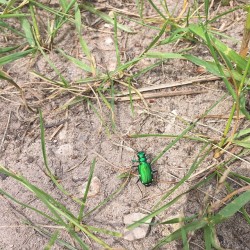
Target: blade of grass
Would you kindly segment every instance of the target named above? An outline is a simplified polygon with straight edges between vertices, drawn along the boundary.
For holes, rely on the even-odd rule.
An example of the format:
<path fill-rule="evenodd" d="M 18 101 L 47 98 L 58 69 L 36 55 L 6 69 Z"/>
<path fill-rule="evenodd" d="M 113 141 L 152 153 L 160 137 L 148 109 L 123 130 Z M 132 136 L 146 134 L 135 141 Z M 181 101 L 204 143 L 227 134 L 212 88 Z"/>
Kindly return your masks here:
<path fill-rule="evenodd" d="M 204 228 L 204 232 L 205 248 L 207 250 L 212 250 L 212 233 L 211 229 L 209 225 L 206 225 Z"/>
<path fill-rule="evenodd" d="M 45 53 L 43 49 L 35 38 L 37 47 L 38 47 L 38 49 L 46 60 L 50 66 L 60 78 L 64 85 L 64 87 L 68 87 L 68 82 L 63 76 L 54 64 L 49 58 L 46 53 Z"/>
<path fill-rule="evenodd" d="M 114 14 L 114 42 L 116 53 L 117 66 L 118 68 L 121 64 L 120 54 L 119 47 L 117 32 L 117 17 L 115 13 Z"/>
<path fill-rule="evenodd" d="M 247 65 L 247 63 L 245 59 L 239 55 L 239 54 L 219 40 L 213 37 L 211 34 L 204 26 L 191 24 L 189 27 L 189 30 L 194 34 L 198 36 L 203 39 L 210 48 L 212 47 L 217 50 L 222 52 L 233 62 L 244 71 Z M 217 57 L 213 58 L 216 59 Z"/>
<path fill-rule="evenodd" d="M 208 143 L 205 143 L 205 144 L 202 148 L 197 156 L 194 161 L 190 168 L 186 174 L 177 184 L 161 197 L 161 198 L 156 204 L 154 207 L 155 210 L 160 204 L 163 201 L 172 194 L 173 194 L 175 190 L 176 190 L 188 180 L 189 178 L 200 165 L 205 159 L 210 152 L 212 147 L 211 145 L 208 145 Z M 207 146 L 209 146 L 209 147 L 207 150 Z"/>
<path fill-rule="evenodd" d="M 5 56 L 1 57 L 0 60 L 0 66 L 2 66 L 8 63 L 10 63 L 14 61 L 24 57 L 36 51 L 33 47 L 32 49 L 24 50 L 26 51 L 16 52 L 15 53 Z"/>
<path fill-rule="evenodd" d="M 56 242 L 57 239 L 59 235 L 59 230 L 56 230 L 52 235 L 49 242 L 48 243 L 44 248 L 44 250 L 50 250 Z"/>
<path fill-rule="evenodd" d="M 21 37 L 25 37 L 25 34 L 24 34 L 18 30 L 14 28 L 9 24 L 0 20 L 0 27 L 6 28 L 7 29 L 11 31 L 17 35 Z"/>
<path fill-rule="evenodd" d="M 25 17 L 21 18 L 20 19 L 22 28 L 25 34 L 27 42 L 28 42 L 31 47 L 35 47 L 36 43 L 35 38 L 34 40 L 32 29 L 30 24 L 27 18 Z"/>
<path fill-rule="evenodd" d="M 72 197 L 73 196 L 58 183 L 57 178 L 52 172 L 48 164 L 47 156 L 46 151 L 45 135 L 45 131 L 43 119 L 42 112 L 43 111 L 39 110 L 40 127 L 41 137 L 41 143 L 43 158 L 45 166 L 46 171 L 45 171 L 48 176 L 50 177 L 53 182 L 62 193 L 70 197 Z M 76 202 L 82 205 L 82 203 L 79 199 L 75 198 L 73 198 Z"/>
<path fill-rule="evenodd" d="M 83 39 L 82 32 L 82 26 L 81 15 L 79 7 L 76 1 L 75 6 L 75 20 L 76 30 L 78 33 L 78 35 L 81 47 L 83 52 L 87 57 L 90 64 L 91 71 L 94 77 L 96 74 L 95 65 L 90 51 L 85 40 Z"/>
<path fill-rule="evenodd" d="M 6 19 L 13 18 L 28 17 L 31 15 L 27 14 L 20 14 L 17 13 L 13 14 L 2 14 L 0 15 L 0 19 Z"/>
<path fill-rule="evenodd" d="M 152 0 L 148 0 L 148 1 L 160 16 L 165 20 L 168 18 L 159 10 L 159 9 L 153 2 Z"/>
<path fill-rule="evenodd" d="M 97 91 L 100 97 L 106 106 L 110 111 L 111 115 L 112 127 L 114 127 L 115 120 L 114 109 L 113 111 L 114 104 L 112 106 L 112 102 L 114 103 L 114 101 L 112 101 L 112 99 L 115 100 L 113 99 L 115 98 L 111 98 L 111 102 L 111 104 L 103 94 L 100 89 L 99 87 L 97 90 Z M 112 93 L 112 89 L 111 87 L 111 91 Z"/>
<path fill-rule="evenodd" d="M 3 10 L 3 14 L 5 14 L 9 12 L 9 9 L 11 9 L 16 1 L 17 0 L 9 0 L 6 5 L 5 9 Z"/>
<path fill-rule="evenodd" d="M 83 69 L 85 71 L 92 73 L 92 71 L 91 67 L 80 60 L 78 60 L 78 59 L 68 55 L 62 50 L 61 49 L 57 49 L 58 53 L 59 52 L 66 58 L 73 63 L 78 67 L 81 69 Z"/>
<path fill-rule="evenodd" d="M 192 190 L 197 188 L 205 183 L 206 183 L 216 176 L 216 173 L 212 173 L 205 179 L 199 182 L 195 185 L 186 191 L 182 193 L 173 199 L 169 202 L 164 205 L 151 213 L 143 218 L 133 223 L 126 228 L 129 230 L 131 230 L 137 227 L 156 216 L 170 207 L 174 204 L 181 198 L 185 195 Z"/>
<path fill-rule="evenodd" d="M 242 194 L 227 205 L 217 214 L 209 218 L 207 217 L 201 218 L 200 220 L 196 221 L 195 221 L 184 226 L 186 233 L 190 232 L 194 232 L 198 230 L 199 229 L 203 228 L 208 225 L 212 225 L 213 226 L 220 223 L 234 215 L 235 213 L 239 211 L 241 207 L 242 207 L 250 201 L 250 191 L 246 191 L 246 192 Z M 181 237 L 181 230 L 183 229 L 179 229 L 174 232 L 157 243 L 157 245 L 152 249 L 158 249 L 168 243 Z"/>
<path fill-rule="evenodd" d="M 141 55 L 141 56 L 147 53 L 150 49 L 154 47 L 161 37 L 166 31 L 166 27 L 168 24 L 168 19 L 164 24 L 158 35 L 157 35 L 149 45 Z"/>
<path fill-rule="evenodd" d="M 78 221 L 80 224 L 83 218 L 83 214 L 87 197 L 89 190 L 93 175 L 96 162 L 96 158 L 95 158 L 92 163 L 90 169 L 90 171 L 87 184 L 84 195 L 82 200 L 83 204 L 81 205 L 78 217 Z"/>
<path fill-rule="evenodd" d="M 0 191 L 1 195 L 5 196 L 9 199 L 18 204 L 22 206 L 30 209 L 46 218 L 57 224 L 61 223 L 57 220 L 43 212 L 42 211 L 35 208 L 20 201 L 16 199 L 12 196 L 6 192 L 2 189 L 0 189 Z M 7 170 L 2 167 L 0 167 L 0 172 L 6 174 L 7 176 L 11 176 Z"/>
<path fill-rule="evenodd" d="M 28 221 L 27 224 L 32 226 L 36 232 L 37 231 L 40 234 L 47 238 L 50 238 L 51 237 L 51 233 L 43 228 L 41 228 L 32 223 L 33 222 Z M 67 249 L 72 250 L 79 250 L 67 242 L 60 239 L 56 239 L 56 244 L 57 244 Z"/>
<path fill-rule="evenodd" d="M 1 54 L 4 53 L 12 51 L 20 47 L 20 45 L 17 46 L 9 47 L 0 48 L 0 52 Z"/>
<path fill-rule="evenodd" d="M 183 249 L 185 250 L 189 250 L 189 245 L 187 237 L 187 234 L 184 228 L 182 226 L 181 229 L 181 236 L 183 245 Z"/>
<path fill-rule="evenodd" d="M 106 14 L 98 10 L 88 3 L 89 4 L 85 3 L 83 4 L 79 4 L 79 8 L 82 8 L 98 16 L 104 20 L 104 21 L 109 23 L 113 25 L 114 25 L 114 20 Z M 118 23 L 117 22 L 117 27 L 120 29 L 129 33 L 133 33 L 132 32 L 127 26 L 122 25 Z"/>
<path fill-rule="evenodd" d="M 41 37 L 40 33 L 39 28 L 36 17 L 37 14 L 35 13 L 35 9 L 34 5 L 30 4 L 29 6 L 30 14 L 31 12 L 32 22 L 32 26 L 33 30 L 31 30 L 31 31 L 36 38 L 36 39 L 40 45 L 41 41 Z M 35 40 L 33 39 L 34 44 L 35 42 Z M 33 38 L 33 36 L 31 37 Z"/>
<path fill-rule="evenodd" d="M 129 178 L 128 178 L 120 185 L 121 186 L 116 189 L 118 190 L 116 190 L 110 195 L 97 205 L 97 206 L 86 213 L 84 214 L 84 218 L 88 216 L 94 212 L 98 209 L 106 204 L 111 200 L 122 191 L 128 182 Z"/>

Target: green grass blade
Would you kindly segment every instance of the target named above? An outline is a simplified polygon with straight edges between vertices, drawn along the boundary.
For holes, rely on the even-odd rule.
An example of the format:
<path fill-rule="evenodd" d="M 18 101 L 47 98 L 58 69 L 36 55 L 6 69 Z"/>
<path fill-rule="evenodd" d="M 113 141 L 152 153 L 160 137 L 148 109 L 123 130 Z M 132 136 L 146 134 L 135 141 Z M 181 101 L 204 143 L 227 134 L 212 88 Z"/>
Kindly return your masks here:
<path fill-rule="evenodd" d="M 52 237 L 51 236 L 51 233 L 47 230 L 46 230 L 43 228 L 41 228 L 32 223 L 28 221 L 28 222 L 25 223 L 33 227 L 35 231 L 39 232 L 42 235 L 48 238 Z M 79 250 L 67 242 L 64 241 L 60 239 L 57 239 L 56 241 L 56 245 L 57 244 L 65 248 L 65 249 L 74 250 Z"/>
<path fill-rule="evenodd" d="M 8 63 L 10 63 L 14 61 L 24 57 L 36 51 L 36 50 L 32 48 L 33 49 L 29 49 L 24 51 L 14 53 L 0 58 L 0 66 L 2 66 Z"/>
<path fill-rule="evenodd" d="M 79 60 L 73 57 L 66 54 L 63 50 L 59 49 L 56 50 L 58 51 L 66 58 L 73 63 L 78 67 L 81 69 L 83 69 L 85 71 L 92 73 L 92 70 L 90 66 Z"/>
<path fill-rule="evenodd" d="M 205 248 L 207 250 L 212 250 L 212 233 L 211 229 L 209 225 L 208 225 L 204 227 L 204 232 Z"/>
<path fill-rule="evenodd" d="M 117 17 L 115 13 L 114 14 L 114 42 L 116 53 L 117 66 L 118 68 L 121 64 L 121 61 L 119 47 L 117 32 Z"/>
<path fill-rule="evenodd" d="M 43 49 L 38 42 L 37 40 L 36 43 L 39 50 L 50 66 L 60 78 L 64 85 L 64 87 L 68 87 L 68 82 L 63 76 L 54 64 L 49 58 L 46 53 L 45 53 Z"/>
<path fill-rule="evenodd" d="M 215 224 L 217 224 L 229 218 L 234 215 L 234 214 L 240 210 L 240 208 L 247 204 L 250 200 L 250 190 L 247 191 L 240 195 L 227 205 L 216 215 L 214 217 L 212 221 Z"/>
<path fill-rule="evenodd" d="M 157 62 L 153 64 L 152 64 L 149 66 L 145 68 L 140 70 L 131 77 L 134 79 L 135 79 L 144 74 L 157 67 L 163 63 L 165 61 L 163 60 Z"/>
<path fill-rule="evenodd" d="M 250 178 L 246 176 L 241 175 L 237 173 L 231 171 L 230 174 L 231 175 L 238 178 L 243 181 L 249 184 L 250 184 Z"/>
<path fill-rule="evenodd" d="M 23 177 L 22 176 L 18 176 L 2 168 L 1 170 L 4 174 L 5 173 L 15 179 L 33 193 L 37 196 L 40 201 L 44 203 L 44 204 L 50 211 L 55 217 L 57 219 L 53 219 L 53 221 L 57 221 L 58 224 L 65 227 L 69 232 L 79 243 L 82 247 L 82 249 L 88 249 L 88 247 L 82 241 L 71 229 L 65 220 L 66 219 L 68 220 L 76 226 L 80 228 L 91 237 L 96 240 L 103 244 L 103 241 L 102 241 L 95 236 L 94 236 L 90 233 L 77 222 L 77 220 L 71 212 L 64 206 L 42 190 L 33 185 Z"/>
<path fill-rule="evenodd" d="M 182 55 L 177 53 L 165 53 L 154 51 L 149 51 L 151 52 L 147 52 L 145 55 L 145 57 L 152 58 L 157 58 L 162 60 L 163 59 L 184 59 L 186 58 Z"/>
<path fill-rule="evenodd" d="M 230 48 L 222 42 L 212 36 L 204 27 L 197 25 L 192 24 L 189 28 L 192 33 L 198 36 L 204 40 L 205 42 L 209 42 L 207 39 L 209 36 L 210 43 L 215 49 L 222 52 L 233 62 L 240 68 L 244 71 L 247 65 L 247 63 L 245 59 L 243 58 L 236 52 L 232 49 Z"/>
<path fill-rule="evenodd" d="M 174 224 L 182 222 L 187 222 L 192 221 L 192 220 L 197 218 L 197 215 L 192 215 L 194 216 L 186 217 L 180 217 L 171 219 L 166 221 L 160 222 L 158 223 L 161 224 Z"/>
<path fill-rule="evenodd" d="M 5 10 L 4 8 L 3 14 L 4 14 L 8 13 L 11 8 L 12 8 L 14 4 L 17 0 L 9 0 L 6 5 Z"/>
<path fill-rule="evenodd" d="M 46 153 L 45 136 L 45 131 L 43 119 L 42 112 L 43 111 L 39 110 L 40 125 L 41 141 L 42 152 L 43 156 L 44 164 L 46 168 L 47 172 L 48 175 L 52 177 L 53 175 L 51 170 L 48 165 L 47 155 Z"/>
<path fill-rule="evenodd" d="M 5 196 L 14 202 L 22 206 L 30 209 L 46 218 L 52 221 L 57 224 L 61 223 L 60 222 L 52 217 L 43 212 L 42 211 L 35 208 L 20 201 L 16 199 L 12 196 L 6 192 L 4 190 L 0 189 L 0 194 Z M 3 167 L 0 167 L 0 172 L 5 174 L 9 176 L 11 176 L 7 173 L 9 172 L 6 170 L 5 171 Z"/>
<path fill-rule="evenodd" d="M 162 45 L 176 42 L 177 40 L 182 39 L 186 35 L 189 30 L 188 28 L 176 28 L 178 29 L 174 30 L 168 38 L 164 39 L 160 42 L 159 41 L 159 45 Z"/>
<path fill-rule="evenodd" d="M 24 34 L 18 30 L 14 28 L 9 24 L 0 20 L 0 27 L 1 27 L 5 28 L 11 31 L 17 35 L 21 37 L 25 37 L 25 34 Z"/>
<path fill-rule="evenodd" d="M 46 174 L 50 177 L 53 182 L 62 193 L 70 197 L 71 197 L 71 194 L 62 187 L 58 182 L 56 178 L 57 178 L 52 172 L 48 164 L 47 156 L 46 151 L 45 134 L 44 124 L 43 121 L 42 112 L 40 109 L 39 111 L 40 124 L 41 138 L 41 144 L 43 157 L 46 170 Z M 82 204 L 81 201 L 78 200 L 80 199 L 74 198 L 75 201 L 81 204 Z"/>
<path fill-rule="evenodd" d="M 124 189 L 127 183 L 128 179 L 123 183 L 121 184 L 119 188 L 116 189 L 118 190 L 116 190 L 110 195 L 101 202 L 94 208 L 89 211 L 85 214 L 84 213 L 84 218 L 87 217 L 101 207 L 106 204 L 110 201 Z"/>
<path fill-rule="evenodd" d="M 64 12 L 66 12 L 68 4 L 69 3 L 65 0 L 59 0 L 61 6 Z"/>
<path fill-rule="evenodd" d="M 81 15 L 80 10 L 77 3 L 75 3 L 75 20 L 76 30 L 78 33 L 79 39 L 82 49 L 82 50 L 87 57 L 92 66 L 91 65 L 92 71 L 92 72 L 95 76 L 95 74 L 92 61 L 92 57 L 89 49 L 87 45 L 87 44 L 83 38 L 82 33 L 82 26 Z"/>
<path fill-rule="evenodd" d="M 205 143 L 205 144 L 202 148 L 197 156 L 194 161 L 190 168 L 184 177 L 172 188 L 165 194 L 164 194 L 160 200 L 154 207 L 155 208 L 157 208 L 159 204 L 172 194 L 173 194 L 175 190 L 176 190 L 188 180 L 189 178 L 200 165 L 205 159 L 210 152 L 211 151 L 211 147 L 210 145 L 208 149 L 206 149 L 209 143 Z"/>
<path fill-rule="evenodd" d="M 2 79 L 8 81 L 10 83 L 21 92 L 22 92 L 22 90 L 18 84 L 5 72 L 1 70 L 0 71 L 0 79 Z"/>
<path fill-rule="evenodd" d="M 27 14 L 21 14 L 15 13 L 17 14 L 2 14 L 0 15 L 0 19 L 17 18 L 24 17 L 28 17 L 31 15 Z"/>
<path fill-rule="evenodd" d="M 40 36 L 39 26 L 36 18 L 37 14 L 36 12 L 35 14 L 35 9 L 34 5 L 30 4 L 29 6 L 30 14 L 31 12 L 32 22 L 32 28 L 31 32 L 36 38 L 36 39 L 40 45 L 41 39 L 41 34 Z M 35 45 L 35 39 L 33 39 L 33 42 Z M 31 37 L 33 38 L 33 36 Z"/>
<path fill-rule="evenodd" d="M 114 25 L 114 20 L 106 14 L 100 11 L 93 7 L 94 6 L 86 3 L 82 4 L 80 4 L 79 7 L 84 9 L 98 16 L 104 20 L 105 21 L 113 25 Z M 127 32 L 132 33 L 132 31 L 126 26 L 122 25 L 118 23 L 117 22 L 117 27 L 122 30 Z"/>
<path fill-rule="evenodd" d="M 205 12 L 206 20 L 206 24 L 208 22 L 209 8 L 209 3 L 210 5 L 209 1 L 210 2 L 209 0 L 205 0 Z"/>
<path fill-rule="evenodd" d="M 83 215 L 84 210 L 86 201 L 92 179 L 93 175 L 96 162 L 96 158 L 95 158 L 92 163 L 90 169 L 90 171 L 87 184 L 85 191 L 84 196 L 82 200 L 83 204 L 81 205 L 78 217 L 79 224 L 82 221 Z"/>
<path fill-rule="evenodd" d="M 142 54 L 142 55 L 149 51 L 150 49 L 154 47 L 161 37 L 166 31 L 166 28 L 169 22 L 168 23 L 168 19 L 164 24 L 159 33 L 153 40 L 145 50 Z"/>
<path fill-rule="evenodd" d="M 29 43 L 31 47 L 35 47 L 36 43 L 35 38 L 34 40 L 32 29 L 30 24 L 28 20 L 26 20 L 28 19 L 24 17 L 20 19 L 21 21 L 21 25 L 26 37 L 27 42 Z"/>
<path fill-rule="evenodd" d="M 186 231 L 184 227 L 181 227 L 181 235 L 182 239 L 183 247 L 184 250 L 189 250 L 189 245 Z"/>
<path fill-rule="evenodd" d="M 164 245 L 180 238 L 181 238 L 181 231 L 184 229 L 179 229 L 177 230 L 157 243 L 152 249 L 152 250 L 159 249 L 164 246 Z M 207 225 L 208 222 L 207 222 L 206 218 L 196 221 L 184 226 L 186 233 L 193 232 L 197 231 L 197 230 L 202 228 Z"/>
<path fill-rule="evenodd" d="M 222 75 L 218 68 L 216 63 L 211 61 L 206 61 L 198 58 L 198 57 L 191 55 L 183 55 L 183 57 L 197 65 L 200 66 L 204 67 L 207 71 L 213 74 L 222 78 L 223 79 L 227 79 L 225 78 L 233 76 L 234 79 L 239 81 L 242 79 L 242 75 L 237 71 L 235 70 L 231 70 L 230 73 L 227 69 L 223 68 L 222 67 L 223 72 Z M 230 88 L 230 93 L 234 91 L 234 90 Z"/>
<path fill-rule="evenodd" d="M 0 48 L 0 52 L 1 54 L 4 53 L 12 51 L 20 47 L 20 45 L 17 46 L 9 47 Z"/>
<path fill-rule="evenodd" d="M 99 228 L 91 226 L 90 227 L 89 225 L 85 227 L 90 231 L 98 233 L 100 233 L 113 236 L 116 237 L 122 237 L 122 234 L 114 231 L 106 230 L 108 229 Z"/>
<path fill-rule="evenodd" d="M 148 215 L 141 219 L 128 226 L 127 229 L 131 230 L 144 223 L 148 220 L 151 219 L 167 209 L 168 208 L 174 204 L 181 198 L 185 195 L 192 190 L 193 190 L 199 187 L 212 180 L 216 175 L 216 173 L 212 173 L 205 179 L 199 182 L 190 188 L 190 189 L 183 193 L 179 195 L 158 209 L 154 211 Z M 180 237 L 180 236 L 181 235 L 177 236 Z"/>
<path fill-rule="evenodd" d="M 57 239 L 59 235 L 59 230 L 56 230 L 52 235 L 49 242 L 48 243 L 45 247 L 44 250 L 50 250 L 56 242 Z"/>
<path fill-rule="evenodd" d="M 152 0 L 148 0 L 148 1 L 156 11 L 162 18 L 166 20 L 167 18 L 159 9 L 154 3 Z"/>
<path fill-rule="evenodd" d="M 114 129 L 115 120 L 114 109 L 113 111 L 114 105 L 114 97 L 112 99 L 112 95 L 111 97 L 111 101 L 109 102 L 105 96 L 103 94 L 100 89 L 99 87 L 97 90 L 97 91 L 101 99 L 109 110 L 110 110 L 111 116 L 112 126 Z M 112 92 L 112 85 L 111 87 L 111 95 L 113 94 L 113 96 L 115 95 Z"/>

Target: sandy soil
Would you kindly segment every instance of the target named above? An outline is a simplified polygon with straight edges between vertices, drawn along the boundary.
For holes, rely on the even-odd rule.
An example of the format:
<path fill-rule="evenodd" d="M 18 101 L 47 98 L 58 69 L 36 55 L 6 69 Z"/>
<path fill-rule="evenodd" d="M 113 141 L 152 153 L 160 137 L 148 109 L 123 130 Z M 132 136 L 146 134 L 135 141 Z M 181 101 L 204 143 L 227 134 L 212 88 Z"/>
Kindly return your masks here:
<path fill-rule="evenodd" d="M 87 180 L 90 166 L 95 157 L 97 161 L 94 174 L 101 180 L 101 192 L 87 200 L 87 210 L 90 210 L 120 187 L 123 181 L 117 177 L 127 168 L 131 166 L 131 162 L 136 156 L 137 151 L 144 150 L 151 159 L 158 155 L 171 140 L 160 138 L 132 139 L 127 135 L 160 133 L 179 134 L 185 127 L 178 117 L 191 121 L 200 115 L 226 92 L 222 81 L 215 81 L 178 88 L 172 88 L 171 91 L 180 90 L 205 90 L 205 93 L 193 95 L 183 95 L 147 100 L 148 111 L 141 101 L 134 102 L 135 115 L 132 114 L 129 102 L 117 102 L 115 108 L 115 128 L 112 129 L 109 110 L 102 104 L 102 115 L 105 119 L 103 126 L 97 116 L 84 101 L 65 110 L 59 108 L 73 96 L 66 92 L 49 101 L 42 101 L 51 94 L 49 86 L 30 73 L 34 71 L 51 78 L 56 76 L 42 56 L 19 59 L 5 67 L 8 72 L 24 90 L 28 103 L 34 107 L 42 107 L 46 130 L 46 143 L 49 165 L 61 179 L 61 183 L 73 196 L 77 193 L 80 185 Z M 21 104 L 20 94 L 6 82 L 0 80 L 0 111 L 0 140 L 4 139 L 0 153 L 0 164 L 26 177 L 30 182 L 49 193 L 76 214 L 79 208 L 76 204 L 61 194 L 45 174 L 40 139 L 39 120 L 37 114 L 27 111 Z M 120 232 L 124 229 L 123 218 L 125 214 L 136 212 L 147 213 L 166 191 L 187 172 L 200 149 L 201 145 L 196 142 L 184 140 L 178 143 L 170 150 L 152 167 L 158 171 L 158 183 L 147 188 L 136 184 L 137 178 L 132 178 L 123 191 L 106 205 L 87 218 L 83 223 Z M 28 209 L 13 203 L 2 197 L 0 201 L 0 249 L 43 249 L 49 239 L 40 234 L 31 227 L 25 226 L 24 222 L 27 218 L 37 224 L 48 225 L 47 221 Z M 86 29 L 83 34 L 95 58 L 97 66 L 104 70 L 112 70 L 117 66 L 111 26 L 100 21 L 93 28 L 106 32 Z M 186 61 L 170 60 L 138 78 L 135 87 L 148 86 L 188 79 L 199 76 L 196 66 Z M 250 249 L 249 233 L 250 227 L 238 214 L 229 221 L 220 225 L 217 232 L 222 247 L 241 250 Z M 128 60 L 140 54 L 158 32 L 138 25 L 127 20 L 123 22 L 137 33 L 129 35 L 124 32 L 118 32 L 123 61 Z M 119 249 L 150 249 L 160 238 L 169 234 L 176 228 L 172 226 L 162 225 L 153 227 L 145 239 L 131 242 L 118 238 L 103 236 L 104 240 L 113 247 Z M 158 219 L 165 220 L 185 214 L 189 215 L 199 211 L 206 189 L 205 187 L 182 199 L 174 206 L 159 215 Z M 70 25 L 66 25 L 60 32 L 55 42 L 55 48 L 63 48 L 65 52 L 80 59 L 84 57 L 80 49 L 76 33 Z M 0 187 L 26 204 L 42 209 L 43 205 L 28 191 L 10 178 L 0 177 Z M 68 80 L 73 81 L 86 77 L 86 74 L 67 61 L 54 49 L 47 54 Z M 238 49 L 242 31 L 241 11 L 235 14 L 229 15 L 217 23 L 219 28 L 223 23 L 233 25 L 225 32 L 235 38 L 237 42 L 227 41 L 234 49 Z M 202 120 L 196 131 L 209 135 L 213 138 L 220 138 L 226 120 L 213 118 Z M 213 110 L 212 114 L 228 115 L 232 102 L 230 97 Z M 132 2 L 113 1 L 109 5 L 132 12 L 137 10 Z M 199 233 L 191 238 L 191 249 L 201 249 L 205 246 Z M 169 52 L 184 48 L 189 45 L 183 41 L 174 46 L 163 46 L 157 50 Z M 132 70 L 132 73 L 152 63 L 153 59 L 140 61 Z M 174 242 L 162 249 L 182 249 L 180 242 Z M 236 163 L 239 171 L 249 172 L 249 164 Z M 83 16 L 86 22 L 90 24 L 97 18 L 84 12 Z M 208 57 L 208 52 L 201 47 L 197 47 L 195 53 Z M 155 14 L 152 8 L 145 2 L 147 15 Z M 212 156 L 201 167 L 206 167 L 215 161 Z M 187 183 L 176 194 L 181 193 L 189 187 Z M 10 44 L 1 38 L 2 47 Z M 56 135 L 52 136 L 61 124 L 64 124 Z M 62 237 L 69 240 L 67 233 L 62 233 Z M 230 24 L 232 16 L 237 22 Z M 175 1 L 168 1 L 172 8 Z M 122 90 L 122 86 L 116 85 L 117 90 Z M 46 15 L 41 12 L 41 17 L 46 19 Z M 101 249 L 94 244 L 92 249 Z M 59 245 L 52 249 L 63 249 Z M 108 3 L 102 0 L 102 6 Z M 95 103 L 100 112 L 100 107 Z"/>

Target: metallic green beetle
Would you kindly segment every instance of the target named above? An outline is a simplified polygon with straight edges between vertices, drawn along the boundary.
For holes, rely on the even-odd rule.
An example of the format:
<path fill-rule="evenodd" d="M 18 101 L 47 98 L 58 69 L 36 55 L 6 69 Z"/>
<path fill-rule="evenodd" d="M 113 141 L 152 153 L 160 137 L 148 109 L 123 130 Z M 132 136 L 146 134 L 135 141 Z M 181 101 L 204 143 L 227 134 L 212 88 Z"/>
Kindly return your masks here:
<path fill-rule="evenodd" d="M 143 185 L 148 186 L 150 186 L 152 184 L 153 180 L 153 172 L 151 166 L 151 164 L 147 162 L 147 159 L 145 153 L 142 151 L 137 153 L 139 165 L 138 164 L 139 179 Z"/>

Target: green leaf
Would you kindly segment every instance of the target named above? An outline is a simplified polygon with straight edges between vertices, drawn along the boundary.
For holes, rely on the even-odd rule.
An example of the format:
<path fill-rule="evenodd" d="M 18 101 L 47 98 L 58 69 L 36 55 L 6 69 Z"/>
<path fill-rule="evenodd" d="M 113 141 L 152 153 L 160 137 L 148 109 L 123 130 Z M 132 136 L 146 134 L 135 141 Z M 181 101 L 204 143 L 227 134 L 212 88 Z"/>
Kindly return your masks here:
<path fill-rule="evenodd" d="M 6 64 L 14 61 L 24 57 L 36 51 L 36 50 L 32 48 L 33 49 L 29 49 L 24 51 L 14 53 L 0 58 L 0 66 L 2 66 Z"/>
<path fill-rule="evenodd" d="M 96 159 L 94 159 L 91 165 L 90 170 L 90 171 L 87 184 L 85 191 L 84 196 L 82 200 L 83 204 L 81 206 L 80 211 L 78 217 L 79 224 L 80 223 L 81 223 L 83 216 L 84 209 L 87 198 L 87 197 L 89 190 L 93 175 L 96 162 Z"/>
<path fill-rule="evenodd" d="M 81 61 L 71 56 L 66 54 L 63 50 L 59 49 L 56 50 L 58 51 L 65 57 L 73 63 L 78 67 L 84 70 L 85 71 L 90 72 L 91 74 L 92 70 L 91 67 L 83 62 L 84 61 Z"/>
<path fill-rule="evenodd" d="M 22 28 L 24 31 L 26 38 L 27 42 L 29 43 L 31 47 L 34 47 L 36 43 L 34 39 L 32 29 L 30 24 L 27 19 L 28 18 L 21 18 L 21 24 Z"/>
<path fill-rule="evenodd" d="M 59 230 L 56 230 L 52 235 L 49 242 L 45 247 L 44 250 L 50 250 L 51 248 L 55 243 L 59 235 Z"/>
<path fill-rule="evenodd" d="M 98 10 L 91 5 L 86 3 L 82 4 L 80 4 L 79 7 L 83 8 L 88 11 L 91 12 L 91 13 L 96 15 L 103 19 L 105 21 L 113 25 L 114 25 L 114 20 L 106 14 Z M 117 27 L 120 29 L 130 33 L 132 33 L 132 31 L 128 27 L 121 24 L 117 23 Z"/>
<path fill-rule="evenodd" d="M 18 48 L 19 46 L 20 48 L 19 44 L 18 46 L 8 47 L 0 48 L 0 53 L 4 53 L 9 52 Z"/>

